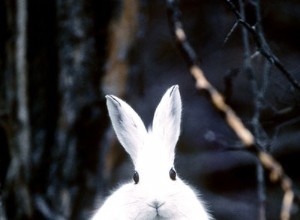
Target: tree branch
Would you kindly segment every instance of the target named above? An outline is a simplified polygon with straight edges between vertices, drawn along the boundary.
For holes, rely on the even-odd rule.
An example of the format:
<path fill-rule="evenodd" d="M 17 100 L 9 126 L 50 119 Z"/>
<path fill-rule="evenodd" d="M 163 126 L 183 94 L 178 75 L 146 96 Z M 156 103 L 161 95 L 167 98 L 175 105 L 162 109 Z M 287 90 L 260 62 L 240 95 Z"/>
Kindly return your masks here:
<path fill-rule="evenodd" d="M 181 21 L 181 13 L 180 13 L 177 0 L 167 0 L 168 17 L 171 31 L 176 41 L 178 47 L 182 53 L 189 67 L 190 72 L 195 80 L 197 89 L 206 91 L 209 96 L 210 100 L 216 109 L 222 112 L 227 123 L 237 135 L 248 151 L 256 155 L 265 169 L 269 171 L 270 175 L 270 180 L 273 182 L 279 182 L 284 192 L 284 195 L 281 214 L 281 220 L 288 220 L 290 216 L 291 205 L 293 201 L 294 197 L 293 185 L 291 180 L 285 173 L 281 165 L 268 153 L 262 150 L 252 134 L 246 127 L 230 106 L 226 104 L 222 95 L 216 88 L 212 86 L 206 78 L 197 61 L 196 54 L 194 50 L 188 41 Z M 235 14 L 239 17 L 239 21 L 249 29 L 251 33 L 255 33 L 256 39 L 260 44 L 261 42 L 255 30 L 250 27 L 249 24 L 244 21 L 237 10 L 233 10 Z M 274 61 L 275 59 L 270 55 L 265 57 Z M 298 89 L 298 85 L 295 80 L 293 83 Z M 226 1 L 229 3 L 232 5 L 231 1 Z"/>
<path fill-rule="evenodd" d="M 260 97 L 260 89 L 257 81 L 255 77 L 254 71 L 252 67 L 251 57 L 250 46 L 248 31 L 244 28 L 242 28 L 242 36 L 244 51 L 244 72 L 249 75 L 251 80 L 252 90 L 254 97 L 254 114 L 252 118 L 252 126 L 254 130 L 254 135 L 257 141 L 262 142 L 261 138 L 264 139 L 263 134 L 265 134 L 259 121 L 260 117 L 262 102 L 261 104 L 262 99 Z M 264 171 L 260 162 L 258 161 L 256 165 L 257 179 L 257 188 L 259 208 L 258 213 L 258 220 L 266 220 L 266 193 L 265 186 Z M 244 0 L 239 0 L 241 18 L 246 21 Z M 264 151 L 267 148 L 263 147 Z"/>
<path fill-rule="evenodd" d="M 263 33 L 259 26 L 260 25 L 253 27 L 243 19 L 240 13 L 236 7 L 232 2 L 231 0 L 225 0 L 225 1 L 229 7 L 229 8 L 235 15 L 239 23 L 244 27 L 251 33 L 260 53 L 273 65 L 275 65 L 280 71 L 287 79 L 296 89 L 300 90 L 300 84 L 293 76 L 284 66 L 280 61 L 277 56 L 273 53 L 266 41 Z M 259 1 L 256 1 L 256 14 L 260 13 L 259 8 Z"/>

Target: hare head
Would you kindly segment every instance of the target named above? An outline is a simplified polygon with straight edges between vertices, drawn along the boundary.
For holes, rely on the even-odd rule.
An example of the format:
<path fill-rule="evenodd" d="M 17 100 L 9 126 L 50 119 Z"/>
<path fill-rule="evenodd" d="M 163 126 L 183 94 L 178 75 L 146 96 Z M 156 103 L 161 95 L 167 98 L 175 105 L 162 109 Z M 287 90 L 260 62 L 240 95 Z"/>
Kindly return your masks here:
<path fill-rule="evenodd" d="M 147 219 L 151 220 L 160 219 L 170 219 L 174 220 L 185 219 L 210 219 L 202 203 L 195 192 L 185 183 L 179 178 L 174 167 L 175 151 L 175 147 L 179 137 L 180 129 L 182 105 L 178 86 L 174 85 L 167 90 L 156 109 L 152 124 L 147 130 L 139 115 L 126 103 L 117 97 L 110 95 L 106 95 L 109 115 L 116 134 L 121 144 L 130 156 L 133 162 L 135 170 L 132 176 L 132 182 L 123 185 L 110 196 L 96 214 L 93 219 Z"/>

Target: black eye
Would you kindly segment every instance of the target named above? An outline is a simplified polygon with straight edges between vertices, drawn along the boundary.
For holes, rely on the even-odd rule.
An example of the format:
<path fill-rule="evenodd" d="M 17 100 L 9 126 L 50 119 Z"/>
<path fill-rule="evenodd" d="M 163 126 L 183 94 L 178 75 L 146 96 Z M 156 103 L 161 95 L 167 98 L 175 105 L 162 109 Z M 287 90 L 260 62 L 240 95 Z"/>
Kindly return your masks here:
<path fill-rule="evenodd" d="M 176 179 L 176 172 L 172 167 L 169 172 L 170 179 L 171 178 L 174 182 Z"/>
<path fill-rule="evenodd" d="M 133 179 L 136 185 L 137 183 L 138 185 L 139 179 L 139 175 L 137 171 L 135 171 L 133 175 Z"/>

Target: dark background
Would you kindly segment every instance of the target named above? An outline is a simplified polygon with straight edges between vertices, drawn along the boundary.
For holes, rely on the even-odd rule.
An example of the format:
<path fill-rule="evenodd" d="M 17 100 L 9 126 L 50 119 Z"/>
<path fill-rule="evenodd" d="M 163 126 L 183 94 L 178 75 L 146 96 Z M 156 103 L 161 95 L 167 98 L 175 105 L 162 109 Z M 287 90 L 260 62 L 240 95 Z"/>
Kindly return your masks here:
<path fill-rule="evenodd" d="M 180 176 L 200 191 L 215 218 L 221 220 L 279 219 L 283 193 L 279 184 L 270 182 L 268 172 L 261 172 L 255 156 L 244 149 L 239 140 L 228 126 L 219 112 L 213 108 L 208 98 L 195 89 L 195 84 L 170 32 L 165 2 L 156 0 L 123 0 L 67 0 L 27 0 L 27 6 L 23 7 L 27 18 L 24 44 L 18 47 L 16 42 L 21 33 L 16 23 L 21 19 L 17 16 L 18 1 L 0 0 L 0 219 L 87 219 L 112 188 L 125 179 L 130 179 L 133 168 L 128 157 L 115 139 L 107 114 L 104 97 L 105 93 L 112 93 L 126 100 L 141 116 L 148 126 L 151 122 L 155 108 L 166 89 L 173 84 L 179 84 L 183 103 L 182 133 L 177 148 L 176 166 Z M 227 101 L 255 135 L 261 146 L 278 160 L 293 181 L 295 188 L 300 187 L 299 164 L 300 144 L 300 99 L 299 92 L 281 72 L 259 53 L 254 40 L 250 37 L 251 67 L 253 71 L 250 75 L 244 68 L 246 58 L 240 25 L 227 37 L 236 20 L 234 13 L 229 9 L 225 1 L 208 1 L 186 0 L 180 2 L 184 27 L 190 42 L 196 52 L 202 68 L 210 82 L 225 95 Z M 295 79 L 300 81 L 300 2 L 295 0 L 283 1 L 264 1 L 260 3 L 262 32 L 272 51 Z M 252 25 L 257 24 L 254 1 L 245 1 L 244 7 L 247 22 Z M 21 48 L 27 49 L 24 57 L 26 64 L 19 72 L 16 67 L 19 61 L 16 55 Z M 295 203 L 291 211 L 292 219 L 300 219 L 299 206 Z M 239 1 L 233 1 L 239 10 Z M 265 214 L 259 215 L 259 210 L 265 210 Z M 25 120 L 20 116 L 20 112 L 25 114 Z M 257 181 L 261 175 L 262 182 Z M 260 102 L 258 109 L 257 96 Z M 258 121 L 254 120 L 258 113 Z"/>

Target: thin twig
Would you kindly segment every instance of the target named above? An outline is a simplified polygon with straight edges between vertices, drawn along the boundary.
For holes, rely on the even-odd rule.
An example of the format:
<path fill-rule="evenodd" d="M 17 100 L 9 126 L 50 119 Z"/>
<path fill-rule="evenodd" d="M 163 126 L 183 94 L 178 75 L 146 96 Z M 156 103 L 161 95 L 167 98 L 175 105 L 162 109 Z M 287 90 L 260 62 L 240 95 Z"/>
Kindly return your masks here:
<path fill-rule="evenodd" d="M 236 134 L 249 152 L 253 153 L 258 157 L 264 168 L 268 170 L 270 174 L 270 180 L 273 182 L 279 182 L 284 192 L 283 202 L 281 216 L 282 220 L 289 220 L 290 207 L 285 204 L 292 204 L 294 196 L 293 185 L 291 180 L 285 173 L 281 165 L 268 153 L 255 146 L 260 144 L 256 142 L 256 141 L 253 135 L 245 126 L 230 106 L 226 104 L 222 95 L 216 88 L 212 86 L 205 76 L 197 61 L 195 52 L 188 41 L 181 21 L 181 14 L 179 10 L 178 3 L 176 0 L 167 0 L 168 17 L 171 31 L 175 38 L 178 46 L 189 66 L 190 71 L 196 82 L 196 88 L 207 92 L 213 105 L 217 109 L 222 112 L 226 121 Z M 246 22 L 242 20 L 239 13 L 235 9 L 235 13 L 238 13 L 240 20 L 249 26 Z M 256 32 L 251 28 L 252 31 Z"/>
<path fill-rule="evenodd" d="M 281 129 L 291 125 L 299 122 L 300 120 L 300 116 L 298 117 L 296 117 L 284 122 L 277 126 L 276 127 L 274 133 L 272 137 L 271 144 L 275 143 L 276 138 L 277 139 L 279 132 L 280 134 Z"/>
<path fill-rule="evenodd" d="M 237 28 L 239 24 L 239 22 L 235 22 L 234 24 L 226 36 L 224 40 L 223 45 L 225 45 L 229 39 L 230 37 Z"/>

